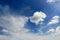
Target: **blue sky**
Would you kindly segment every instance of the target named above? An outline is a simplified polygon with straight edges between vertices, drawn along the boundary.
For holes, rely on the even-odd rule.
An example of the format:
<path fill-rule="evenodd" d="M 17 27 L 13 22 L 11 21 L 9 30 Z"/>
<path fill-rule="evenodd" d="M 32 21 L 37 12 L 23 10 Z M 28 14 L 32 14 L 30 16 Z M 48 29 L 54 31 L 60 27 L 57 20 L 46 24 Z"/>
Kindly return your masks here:
<path fill-rule="evenodd" d="M 59 40 L 60 38 L 60 0 L 0 0 L 0 40 Z"/>

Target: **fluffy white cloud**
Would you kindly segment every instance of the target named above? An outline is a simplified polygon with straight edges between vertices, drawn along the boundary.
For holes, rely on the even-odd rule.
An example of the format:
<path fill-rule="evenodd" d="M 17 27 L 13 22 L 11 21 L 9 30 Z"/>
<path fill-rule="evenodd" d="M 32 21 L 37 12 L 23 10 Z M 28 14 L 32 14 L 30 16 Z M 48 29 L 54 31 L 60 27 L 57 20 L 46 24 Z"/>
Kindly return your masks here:
<path fill-rule="evenodd" d="M 56 29 L 56 33 L 60 34 L 60 27 L 59 25 Z"/>
<path fill-rule="evenodd" d="M 30 17 L 30 20 L 31 22 L 36 24 L 36 25 L 40 23 L 38 22 L 44 21 L 45 17 L 46 19 L 46 14 L 44 12 L 40 11 L 41 12 L 35 12 L 33 16 Z"/>
<path fill-rule="evenodd" d="M 51 28 L 53 29 L 49 29 L 48 33 L 49 32 L 52 33 L 50 32 L 55 32 L 55 29 Z"/>
<path fill-rule="evenodd" d="M 48 25 L 55 24 L 59 22 L 59 16 L 54 16 L 48 24 Z"/>
<path fill-rule="evenodd" d="M 48 33 L 54 33 L 55 35 L 59 35 L 60 33 L 60 26 L 56 26 L 58 27 L 56 29 L 52 29 L 54 28 L 48 30 Z"/>

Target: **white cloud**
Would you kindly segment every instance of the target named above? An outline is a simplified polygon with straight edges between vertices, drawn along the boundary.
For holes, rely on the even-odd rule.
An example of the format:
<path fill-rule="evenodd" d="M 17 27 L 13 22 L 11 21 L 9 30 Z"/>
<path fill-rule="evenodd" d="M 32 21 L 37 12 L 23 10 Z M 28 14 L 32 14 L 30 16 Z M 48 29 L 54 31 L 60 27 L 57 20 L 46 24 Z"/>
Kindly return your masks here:
<path fill-rule="evenodd" d="M 54 16 L 48 24 L 48 25 L 55 24 L 59 22 L 59 16 Z"/>
<path fill-rule="evenodd" d="M 39 35 L 26 33 L 21 33 L 23 34 L 17 33 L 11 34 L 13 35 L 12 39 L 11 37 L 9 38 L 5 36 L 2 37 L 1 35 L 0 39 L 4 40 L 8 39 L 7 40 L 9 39 L 10 40 L 60 40 L 60 35 L 50 34 L 52 35 Z"/>
<path fill-rule="evenodd" d="M 59 19 L 60 17 L 58 16 L 54 16 L 53 19 Z"/>
<path fill-rule="evenodd" d="M 0 40 L 18 40 L 18 39 L 6 36 L 2 35 L 0 35 Z"/>
<path fill-rule="evenodd" d="M 60 27 L 59 25 L 56 29 L 56 33 L 60 34 Z"/>
<path fill-rule="evenodd" d="M 55 29 L 52 28 L 51 30 L 50 28 L 48 32 L 53 33 L 51 32 L 55 32 Z"/>
<path fill-rule="evenodd" d="M 52 29 L 54 28 L 48 30 L 48 33 L 52 33 L 56 35 L 59 35 L 60 33 L 60 26 L 56 26 L 58 27 L 56 29 Z"/>
<path fill-rule="evenodd" d="M 7 37 L 5 36 L 1 36 L 0 34 L 0 40 L 11 40 Z"/>
<path fill-rule="evenodd" d="M 8 33 L 9 31 L 7 29 L 3 29 L 2 32 L 4 32 Z"/>
<path fill-rule="evenodd" d="M 55 20 L 50 20 L 52 21 L 48 23 L 50 24 L 55 24 L 59 22 L 58 19 L 53 19 Z"/>
<path fill-rule="evenodd" d="M 59 39 L 60 36 L 52 35 L 46 35 L 42 36 L 40 35 L 28 34 L 26 33 L 19 36 L 19 37 L 23 40 L 59 40 L 60 38 Z M 20 37 L 20 36 L 21 36 L 22 37 Z M 56 36 L 56 37 L 55 38 L 55 36 Z"/>
<path fill-rule="evenodd" d="M 53 3 L 57 0 L 47 0 L 47 3 Z"/>
<path fill-rule="evenodd" d="M 8 30 L 13 31 L 11 30 L 16 31 L 17 31 L 24 27 L 24 26 L 28 19 L 27 17 L 22 16 L 16 17 L 18 16 L 1 16 L 0 19 L 0 26 L 1 26 L 7 29 Z"/>
<path fill-rule="evenodd" d="M 33 16 L 30 17 L 30 20 L 31 22 L 36 24 L 36 25 L 40 23 L 38 22 L 44 21 L 45 17 L 46 19 L 46 14 L 44 12 L 40 11 L 41 12 L 35 12 Z"/>

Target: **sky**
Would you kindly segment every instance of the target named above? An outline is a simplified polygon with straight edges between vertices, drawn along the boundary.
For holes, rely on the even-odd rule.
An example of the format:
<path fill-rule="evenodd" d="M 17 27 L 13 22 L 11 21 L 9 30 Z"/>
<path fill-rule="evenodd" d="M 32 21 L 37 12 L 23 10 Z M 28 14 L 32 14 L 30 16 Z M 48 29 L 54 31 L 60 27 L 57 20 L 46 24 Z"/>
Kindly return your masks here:
<path fill-rule="evenodd" d="M 60 40 L 60 0 L 0 0 L 0 40 Z"/>

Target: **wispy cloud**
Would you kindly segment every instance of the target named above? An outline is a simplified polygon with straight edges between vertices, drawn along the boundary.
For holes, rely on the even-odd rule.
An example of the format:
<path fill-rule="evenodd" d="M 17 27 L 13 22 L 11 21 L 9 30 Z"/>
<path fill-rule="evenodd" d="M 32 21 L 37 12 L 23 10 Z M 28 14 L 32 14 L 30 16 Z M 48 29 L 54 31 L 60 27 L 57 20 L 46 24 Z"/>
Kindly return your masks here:
<path fill-rule="evenodd" d="M 53 3 L 57 0 L 47 0 L 47 3 Z"/>

